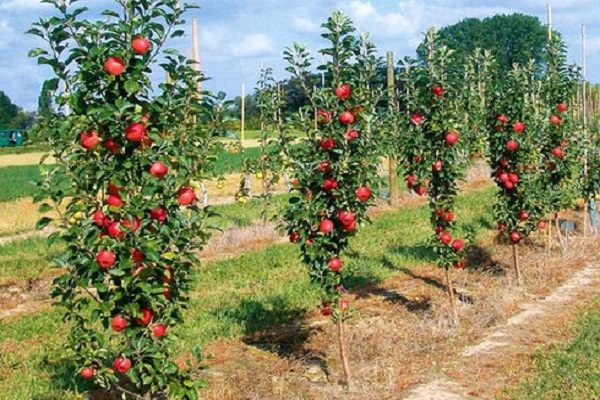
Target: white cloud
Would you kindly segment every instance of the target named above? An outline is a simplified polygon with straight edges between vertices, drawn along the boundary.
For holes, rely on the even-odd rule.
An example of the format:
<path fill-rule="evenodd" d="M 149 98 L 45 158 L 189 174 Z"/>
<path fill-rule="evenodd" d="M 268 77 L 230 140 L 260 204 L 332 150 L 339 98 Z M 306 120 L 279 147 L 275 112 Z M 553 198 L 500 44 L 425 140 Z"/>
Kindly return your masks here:
<path fill-rule="evenodd" d="M 248 34 L 238 43 L 233 45 L 232 48 L 233 55 L 237 57 L 254 57 L 271 55 L 275 53 L 275 45 L 272 39 L 264 33 L 254 33 L 252 34 Z"/>
<path fill-rule="evenodd" d="M 4 0 L 0 5 L 0 10 L 6 10 L 10 11 L 21 10 L 30 10 L 46 8 L 51 7 L 51 5 L 47 3 L 42 3 L 41 0 Z"/>
<path fill-rule="evenodd" d="M 309 18 L 305 17 L 298 16 L 294 16 L 292 20 L 292 26 L 296 31 L 304 33 L 315 33 L 320 31 L 320 24 Z"/>

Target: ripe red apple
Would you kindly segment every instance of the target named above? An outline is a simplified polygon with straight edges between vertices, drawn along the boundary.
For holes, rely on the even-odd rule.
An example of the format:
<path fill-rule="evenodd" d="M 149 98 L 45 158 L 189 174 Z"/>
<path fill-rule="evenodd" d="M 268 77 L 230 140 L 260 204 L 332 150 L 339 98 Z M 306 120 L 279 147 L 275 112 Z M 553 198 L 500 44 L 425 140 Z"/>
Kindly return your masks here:
<path fill-rule="evenodd" d="M 500 160 L 500 165 L 504 168 L 508 167 L 508 161 L 504 158 Z"/>
<path fill-rule="evenodd" d="M 453 250 L 458 252 L 459 251 L 463 249 L 464 245 L 463 241 L 459 239 L 455 239 L 452 243 L 452 246 Z"/>
<path fill-rule="evenodd" d="M 556 157 L 561 158 L 563 156 L 563 152 L 561 148 L 552 148 L 551 151 L 552 155 L 554 155 Z"/>
<path fill-rule="evenodd" d="M 117 195 L 113 194 L 110 194 L 107 198 L 107 204 L 113 207 L 121 207 L 123 204 L 123 202 L 121 198 L 117 193 Z"/>
<path fill-rule="evenodd" d="M 300 234 L 298 231 L 294 231 L 290 233 L 289 238 L 290 242 L 293 243 L 298 243 L 300 240 Z"/>
<path fill-rule="evenodd" d="M 116 332 L 120 332 L 126 328 L 127 326 L 127 320 L 123 317 L 119 315 L 120 316 L 115 316 L 112 320 L 111 325 L 112 329 Z"/>
<path fill-rule="evenodd" d="M 126 138 L 131 141 L 136 142 L 140 142 L 146 135 L 147 137 L 147 129 L 144 124 L 138 123 L 131 123 L 126 129 Z"/>
<path fill-rule="evenodd" d="M 333 178 L 329 178 L 325 180 L 326 181 L 322 184 L 322 188 L 327 192 L 330 192 L 339 188 L 339 185 L 337 181 Z"/>
<path fill-rule="evenodd" d="M 509 236 L 513 243 L 518 243 L 521 239 L 522 237 L 520 233 L 516 231 L 512 231 Z"/>
<path fill-rule="evenodd" d="M 513 131 L 516 133 L 521 133 L 525 131 L 525 123 L 523 122 L 515 122 L 513 125 Z"/>
<path fill-rule="evenodd" d="M 336 95 L 339 99 L 344 100 L 350 97 L 351 93 L 351 89 L 349 85 L 345 83 L 341 85 L 336 87 L 335 91 Z"/>
<path fill-rule="evenodd" d="M 465 261 L 463 260 L 459 260 L 453 263 L 453 267 L 456 269 L 463 269 L 465 265 Z"/>
<path fill-rule="evenodd" d="M 120 358 L 116 358 L 113 365 L 115 370 L 122 374 L 126 373 L 131 367 L 131 362 L 128 358 L 124 357 L 118 357 Z"/>
<path fill-rule="evenodd" d="M 509 174 L 508 175 L 508 181 L 512 182 L 513 183 L 518 183 L 519 181 L 519 175 L 516 173 L 511 173 Z"/>
<path fill-rule="evenodd" d="M 501 231 L 506 229 L 506 225 L 503 223 L 498 223 L 497 229 Z"/>
<path fill-rule="evenodd" d="M 342 299 L 340 302 L 340 309 L 343 310 L 347 310 L 349 307 L 349 300 L 345 299 Z"/>
<path fill-rule="evenodd" d="M 454 132 L 448 132 L 445 136 L 445 140 L 448 145 L 453 145 L 458 141 L 459 137 L 458 133 Z"/>
<path fill-rule="evenodd" d="M 95 371 L 93 368 L 89 368 L 89 367 L 81 370 L 80 375 L 82 378 L 87 379 L 93 378 Z"/>
<path fill-rule="evenodd" d="M 369 187 L 359 187 L 355 192 L 356 198 L 363 202 L 364 202 L 368 201 L 371 197 L 372 193 Z"/>
<path fill-rule="evenodd" d="M 123 62 L 120 58 L 114 57 L 110 57 L 105 61 L 104 66 L 105 71 L 109 73 L 110 75 L 117 76 L 121 74 L 125 71 L 125 67 Z"/>
<path fill-rule="evenodd" d="M 344 111 L 338 118 L 340 123 L 344 125 L 349 125 L 355 122 L 355 115 L 348 111 Z"/>
<path fill-rule="evenodd" d="M 345 132 L 344 137 L 346 141 L 351 141 L 356 139 L 359 138 L 359 133 L 357 130 L 350 128 Z"/>
<path fill-rule="evenodd" d="M 336 147 L 336 143 L 334 139 L 330 138 L 326 138 L 328 139 L 323 139 L 320 144 L 321 149 L 325 151 L 330 151 L 334 148 Z"/>
<path fill-rule="evenodd" d="M 540 220 L 537 225 L 537 227 L 541 230 L 542 230 L 546 229 L 547 223 L 545 220 Z"/>
<path fill-rule="evenodd" d="M 105 143 L 105 147 L 108 149 L 111 154 L 115 155 L 119 153 L 120 149 L 119 145 L 118 145 L 114 139 L 107 139 Z"/>
<path fill-rule="evenodd" d="M 140 325 L 145 326 L 147 326 L 151 321 L 154 315 L 153 312 L 145 308 L 141 308 L 140 311 L 142 315 L 142 317 L 135 318 L 135 322 Z"/>
<path fill-rule="evenodd" d="M 170 296 L 170 289 L 169 285 L 165 285 L 164 287 L 163 294 L 166 298 L 169 298 Z"/>
<path fill-rule="evenodd" d="M 449 212 L 446 212 L 443 218 L 445 222 L 451 222 L 454 218 L 455 216 L 453 212 L 451 211 L 447 211 Z"/>
<path fill-rule="evenodd" d="M 121 223 L 118 221 L 112 221 L 108 226 L 107 231 L 109 236 L 113 238 L 117 238 L 120 239 L 124 238 L 126 233 L 121 230 L 120 227 Z"/>
<path fill-rule="evenodd" d="M 412 114 L 410 118 L 410 122 L 414 125 L 419 125 L 423 123 L 424 121 L 423 115 L 419 112 L 416 112 Z"/>
<path fill-rule="evenodd" d="M 411 174 L 407 176 L 406 179 L 407 186 L 410 188 L 412 188 L 412 187 L 416 181 L 416 176 L 412 174 Z"/>
<path fill-rule="evenodd" d="M 529 214 L 525 211 L 523 210 L 518 213 L 518 218 L 521 220 L 527 220 L 529 218 Z"/>
<path fill-rule="evenodd" d="M 162 178 L 168 173 L 168 169 L 165 164 L 159 161 L 153 163 L 150 168 L 150 174 L 154 177 L 160 179 Z"/>
<path fill-rule="evenodd" d="M 151 218 L 158 221 L 159 223 L 163 223 L 166 220 L 167 216 L 167 210 L 164 208 L 160 207 L 155 209 L 151 210 L 150 215 Z"/>
<path fill-rule="evenodd" d="M 123 222 L 123 226 L 124 226 L 130 230 L 130 231 L 135 232 L 140 229 L 141 224 L 141 220 L 138 218 L 134 218 L 133 220 L 129 219 L 124 220 Z"/>
<path fill-rule="evenodd" d="M 331 171 L 332 169 L 332 165 L 330 161 L 324 161 L 320 163 L 319 164 L 317 168 L 321 173 L 327 173 Z"/>
<path fill-rule="evenodd" d="M 558 125 L 562 123 L 562 119 L 558 116 L 556 115 L 552 115 L 550 118 L 550 122 L 555 125 Z"/>
<path fill-rule="evenodd" d="M 319 228 L 320 232 L 327 234 L 331 233 L 332 232 L 334 228 L 334 224 L 333 221 L 326 219 L 320 222 Z"/>
<path fill-rule="evenodd" d="M 498 177 L 501 182 L 505 182 L 509 181 L 509 175 L 506 173 L 501 173 Z"/>
<path fill-rule="evenodd" d="M 505 115 L 503 114 L 496 116 L 496 121 L 501 122 L 499 123 L 505 124 L 509 122 L 509 118 Z"/>
<path fill-rule="evenodd" d="M 335 257 L 328 261 L 328 266 L 331 271 L 336 272 L 340 271 L 341 270 L 343 266 L 343 262 L 339 258 Z"/>
<path fill-rule="evenodd" d="M 142 252 L 136 249 L 130 249 L 129 252 L 131 256 L 132 261 L 136 263 L 137 264 L 141 263 L 143 261 L 144 255 Z"/>
<path fill-rule="evenodd" d="M 92 215 L 92 219 L 96 225 L 101 227 L 104 226 L 105 226 L 105 214 L 100 210 L 96 210 Z"/>
<path fill-rule="evenodd" d="M 109 182 L 108 185 L 108 193 L 112 195 L 119 195 L 122 189 L 121 187 L 115 185 L 111 182 Z"/>
<path fill-rule="evenodd" d="M 96 260 L 99 267 L 103 269 L 107 269 L 114 265 L 116 258 L 115 254 L 107 250 L 101 250 L 97 255 Z"/>
<path fill-rule="evenodd" d="M 439 160 L 436 161 L 436 162 L 432 164 L 432 169 L 434 172 L 438 172 L 442 170 L 443 165 L 443 161 Z"/>
<path fill-rule="evenodd" d="M 512 190 L 514 187 L 514 183 L 510 181 L 506 181 L 508 182 L 504 182 L 504 187 L 509 190 Z"/>
<path fill-rule="evenodd" d="M 354 213 L 350 211 L 341 211 L 339 214 L 339 219 L 343 226 L 348 226 L 352 225 L 355 221 L 355 213 Z"/>
<path fill-rule="evenodd" d="M 147 136 L 143 136 L 140 142 L 139 147 L 142 151 L 148 148 L 152 145 L 153 142 L 151 138 Z"/>
<path fill-rule="evenodd" d="M 317 113 L 317 122 L 320 124 L 325 124 L 330 122 L 332 118 L 332 113 L 324 110 L 318 110 Z"/>
<path fill-rule="evenodd" d="M 506 148 L 511 151 L 515 151 L 518 149 L 519 145 L 519 143 L 518 142 L 514 140 L 511 140 L 507 142 Z"/>
<path fill-rule="evenodd" d="M 82 132 L 80 135 L 81 144 L 83 148 L 87 149 L 91 149 L 95 147 L 99 142 L 99 137 L 97 132 L 93 131 L 90 131 L 86 132 Z"/>
<path fill-rule="evenodd" d="M 560 144 L 560 145 L 562 148 L 566 148 L 568 145 L 569 144 L 565 141 L 561 141 Z"/>
<path fill-rule="evenodd" d="M 327 307 L 322 307 L 321 310 L 321 314 L 324 316 L 331 316 L 333 314 L 333 310 L 331 308 Z"/>
<path fill-rule="evenodd" d="M 149 40 L 144 37 L 141 36 L 137 36 L 132 42 L 132 48 L 135 53 L 139 55 L 145 55 L 149 50 L 151 45 Z"/>
<path fill-rule="evenodd" d="M 159 338 L 165 335 L 166 333 L 166 326 L 162 324 L 157 324 L 152 327 L 152 332 L 155 337 Z"/>
<path fill-rule="evenodd" d="M 561 113 L 565 113 L 568 109 L 568 108 L 567 104 L 563 103 L 558 103 L 556 107 L 557 111 Z"/>
<path fill-rule="evenodd" d="M 443 95 L 444 91 L 442 86 L 441 85 L 437 85 L 432 88 L 431 91 L 435 96 L 440 97 Z"/>
<path fill-rule="evenodd" d="M 440 236 L 440 241 L 445 245 L 449 245 L 452 240 L 452 236 L 448 233 L 442 233 Z"/>
<path fill-rule="evenodd" d="M 415 193 L 417 193 L 417 195 L 422 196 L 426 194 L 427 190 L 428 189 L 424 186 L 419 185 L 414 188 Z"/>
<path fill-rule="evenodd" d="M 183 187 L 179 190 L 178 195 L 178 200 L 180 205 L 185 206 L 192 204 L 196 199 L 196 197 L 195 193 L 193 189 L 188 187 Z"/>

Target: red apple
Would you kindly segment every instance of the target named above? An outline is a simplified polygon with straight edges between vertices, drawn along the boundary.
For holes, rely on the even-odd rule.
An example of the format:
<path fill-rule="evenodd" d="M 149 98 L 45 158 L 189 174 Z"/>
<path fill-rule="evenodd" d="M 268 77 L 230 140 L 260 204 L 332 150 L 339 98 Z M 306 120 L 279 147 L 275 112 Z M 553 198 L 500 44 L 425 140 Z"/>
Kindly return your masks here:
<path fill-rule="evenodd" d="M 327 173 L 331 171 L 332 169 L 332 165 L 330 161 L 324 161 L 318 164 L 317 168 L 321 173 Z"/>
<path fill-rule="evenodd" d="M 348 111 L 344 111 L 338 118 L 340 123 L 344 125 L 349 125 L 355 122 L 355 115 Z"/>
<path fill-rule="evenodd" d="M 465 265 L 465 261 L 463 260 L 459 260 L 453 263 L 453 267 L 456 269 L 463 269 Z"/>
<path fill-rule="evenodd" d="M 323 139 L 320 144 L 321 149 L 325 151 L 330 151 L 334 148 L 336 147 L 336 143 L 334 139 L 330 138 L 326 138 L 328 139 Z"/>
<path fill-rule="evenodd" d="M 443 218 L 445 222 L 451 222 L 454 218 L 455 216 L 453 212 L 451 211 L 447 211 L 449 212 L 446 212 Z"/>
<path fill-rule="evenodd" d="M 135 318 L 135 322 L 140 325 L 144 326 L 148 325 L 151 321 L 154 315 L 152 311 L 145 308 L 141 308 L 140 311 L 142 315 L 142 317 Z"/>
<path fill-rule="evenodd" d="M 104 66 L 105 71 L 109 73 L 110 75 L 117 76 L 121 74 L 125 71 L 125 67 L 123 62 L 120 58 L 114 57 L 110 57 L 105 61 Z"/>
<path fill-rule="evenodd" d="M 519 145 L 519 143 L 518 142 L 514 140 L 511 140 L 507 142 L 506 148 L 511 151 L 515 151 L 518 149 Z"/>
<path fill-rule="evenodd" d="M 140 142 L 146 135 L 147 137 L 147 129 L 144 124 L 138 123 L 131 123 L 126 129 L 126 138 L 131 141 L 136 142 Z"/>
<path fill-rule="evenodd" d="M 506 225 L 503 223 L 498 223 L 497 229 L 501 231 L 506 229 Z"/>
<path fill-rule="evenodd" d="M 354 213 L 350 211 L 341 211 L 339 214 L 339 219 L 342 224 L 342 225 L 347 226 L 353 224 L 355 221 L 355 213 Z"/>
<path fill-rule="evenodd" d="M 432 170 L 436 172 L 438 172 L 442 170 L 443 165 L 443 161 L 439 160 L 436 161 L 436 162 L 432 164 Z"/>
<path fill-rule="evenodd" d="M 144 255 L 142 252 L 136 249 L 130 249 L 129 252 L 131 256 L 132 261 L 136 263 L 137 264 L 141 263 L 143 261 Z"/>
<path fill-rule="evenodd" d="M 336 87 L 335 91 L 336 95 L 339 99 L 344 100 L 350 97 L 351 93 L 351 89 L 349 85 L 345 83 L 341 85 Z"/>
<path fill-rule="evenodd" d="M 444 91 L 442 86 L 441 85 L 437 85 L 432 88 L 431 91 L 435 96 L 440 97 L 443 95 Z"/>
<path fill-rule="evenodd" d="M 87 149 L 91 149 L 95 147 L 99 142 L 99 137 L 97 132 L 93 131 L 90 131 L 86 132 L 82 132 L 80 135 L 81 144 L 83 148 Z"/>
<path fill-rule="evenodd" d="M 320 232 L 327 234 L 331 233 L 332 232 L 334 228 L 334 224 L 333 221 L 326 219 L 320 222 L 319 228 Z"/>
<path fill-rule="evenodd" d="M 552 115 L 550 118 L 550 122 L 555 125 L 558 125 L 562 123 L 562 119 L 558 116 L 556 115 Z"/>
<path fill-rule="evenodd" d="M 561 113 L 565 113 L 568 109 L 568 108 L 567 104 L 563 103 L 558 103 L 556 107 L 557 111 Z"/>
<path fill-rule="evenodd" d="M 123 205 L 123 202 L 120 196 L 119 195 L 111 194 L 107 197 L 107 202 L 110 206 L 119 208 L 120 207 Z"/>
<path fill-rule="evenodd" d="M 523 210 L 518 213 L 518 218 L 521 220 L 527 220 L 529 218 L 529 214 L 525 211 L 524 212 Z"/>
<path fill-rule="evenodd" d="M 178 195 L 178 200 L 180 205 L 185 206 L 192 204 L 196 199 L 196 197 L 195 193 L 193 189 L 188 187 L 183 187 L 179 190 Z"/>
<path fill-rule="evenodd" d="M 290 233 L 289 238 L 290 242 L 293 243 L 298 243 L 300 240 L 300 234 L 298 231 L 294 231 Z"/>
<path fill-rule="evenodd" d="M 351 141 L 356 139 L 359 138 L 359 133 L 357 130 L 350 128 L 344 133 L 344 137 L 346 141 Z"/>
<path fill-rule="evenodd" d="M 503 114 L 496 116 L 496 121 L 501 122 L 499 123 L 505 124 L 509 122 L 509 118 L 505 115 Z"/>
<path fill-rule="evenodd" d="M 167 285 L 164 286 L 163 295 L 167 298 L 171 297 L 170 296 L 170 287 Z"/>
<path fill-rule="evenodd" d="M 563 156 L 563 152 L 561 148 L 552 148 L 551 151 L 552 155 L 554 155 L 556 157 L 561 158 Z"/>
<path fill-rule="evenodd" d="M 151 218 L 158 221 L 159 223 L 163 223 L 166 220 L 167 216 L 167 210 L 164 208 L 160 207 L 155 209 L 151 210 L 150 215 Z"/>
<path fill-rule="evenodd" d="M 407 176 L 406 179 L 407 186 L 410 188 L 412 188 L 412 187 L 416 181 L 416 176 L 412 174 L 411 174 Z"/>
<path fill-rule="evenodd" d="M 459 137 L 458 133 L 454 132 L 448 132 L 445 136 L 445 140 L 448 145 L 453 145 L 458 141 Z"/>
<path fill-rule="evenodd" d="M 547 223 L 545 220 L 540 220 L 537 225 L 537 227 L 541 230 L 542 230 L 546 229 Z"/>
<path fill-rule="evenodd" d="M 508 181 L 512 182 L 513 183 L 518 183 L 519 181 L 519 175 L 516 173 L 511 173 L 509 174 L 508 175 Z"/>
<path fill-rule="evenodd" d="M 516 133 L 523 133 L 525 130 L 525 123 L 523 122 L 515 122 L 513 125 L 513 131 Z"/>
<path fill-rule="evenodd" d="M 139 55 L 145 55 L 149 50 L 151 46 L 150 41 L 144 37 L 141 36 L 137 36 L 132 42 L 132 48 L 135 53 Z"/>
<path fill-rule="evenodd" d="M 320 124 L 325 124 L 330 122 L 332 118 L 332 113 L 324 110 L 318 110 L 317 113 L 317 122 Z"/>
<path fill-rule="evenodd" d="M 107 231 L 109 236 L 113 238 L 117 238 L 120 239 L 124 238 L 126 233 L 121 230 L 120 227 L 121 223 L 118 221 L 112 221 L 108 226 Z"/>
<path fill-rule="evenodd" d="M 518 243 L 521 239 L 522 237 L 520 233 L 516 231 L 512 231 L 509 236 L 513 243 Z"/>
<path fill-rule="evenodd" d="M 124 220 L 123 222 L 123 226 L 124 226 L 130 230 L 130 231 L 135 232 L 140 229 L 141 224 L 141 220 L 138 218 L 134 218 L 133 220 L 129 219 Z"/>
<path fill-rule="evenodd" d="M 340 309 L 343 310 L 347 310 L 349 307 L 349 300 L 345 299 L 344 299 L 340 301 Z"/>
<path fill-rule="evenodd" d="M 415 193 L 417 193 L 417 195 L 422 196 L 426 194 L 427 190 L 428 189 L 424 186 L 419 185 L 414 188 Z"/>
<path fill-rule="evenodd" d="M 453 250 L 457 252 L 463 249 L 464 245 L 463 241 L 459 239 L 455 239 L 452 243 L 452 246 Z"/>
<path fill-rule="evenodd" d="M 510 181 L 506 181 L 508 182 L 504 182 L 504 187 L 509 190 L 512 190 L 514 187 L 514 183 Z"/>
<path fill-rule="evenodd" d="M 498 177 L 501 182 L 505 182 L 509 181 L 509 175 L 506 173 L 501 173 Z"/>
<path fill-rule="evenodd" d="M 119 153 L 120 149 L 119 145 L 116 143 L 114 139 L 107 139 L 105 143 L 105 147 L 108 149 L 111 154 L 115 155 Z"/>
<path fill-rule="evenodd" d="M 126 373 L 131 367 L 131 362 L 128 358 L 124 357 L 120 357 L 116 359 L 115 360 L 113 365 L 115 370 L 122 374 Z"/>
<path fill-rule="evenodd" d="M 326 181 L 322 184 L 322 188 L 327 192 L 330 192 L 339 188 L 339 185 L 337 181 L 333 178 L 329 178 L 325 180 Z"/>
<path fill-rule="evenodd" d="M 116 332 L 120 332 L 126 328 L 127 326 L 127 320 L 123 317 L 119 315 L 120 316 L 115 316 L 112 320 L 111 325 L 112 329 Z"/>
<path fill-rule="evenodd" d="M 452 236 L 448 233 L 442 233 L 440 236 L 440 241 L 445 245 L 449 245 L 452 240 Z"/>
<path fill-rule="evenodd" d="M 95 373 L 95 370 L 92 368 L 88 368 L 81 369 L 80 376 L 85 379 L 89 379 L 93 377 Z"/>
<path fill-rule="evenodd" d="M 96 225 L 101 227 L 106 225 L 105 224 L 106 220 L 105 219 L 106 217 L 102 210 L 96 210 L 92 215 L 92 219 Z"/>
<path fill-rule="evenodd" d="M 159 338 L 165 335 L 166 333 L 166 326 L 162 324 L 157 324 L 152 327 L 152 332 L 155 337 Z"/>
<path fill-rule="evenodd" d="M 328 266 L 331 271 L 336 272 L 340 271 L 341 270 L 343 266 L 343 262 L 339 258 L 335 257 L 328 261 Z"/>
<path fill-rule="evenodd" d="M 101 250 L 97 255 L 96 260 L 99 267 L 103 269 L 107 269 L 113 266 L 116 260 L 116 258 L 115 254 L 111 252 L 106 250 Z"/>
<path fill-rule="evenodd" d="M 500 165 L 504 168 L 508 167 L 508 161 L 504 158 L 500 160 Z"/>
<path fill-rule="evenodd" d="M 410 118 L 410 122 L 414 125 L 419 125 L 423 123 L 424 121 L 423 115 L 419 112 L 416 112 L 412 114 Z"/>
<path fill-rule="evenodd" d="M 154 177 L 160 179 L 162 178 L 168 173 L 168 169 L 165 164 L 159 161 L 153 163 L 150 168 L 150 174 Z"/>
<path fill-rule="evenodd" d="M 364 202 L 368 201 L 371 197 L 372 193 L 370 188 L 366 187 L 358 187 L 360 188 L 356 189 L 355 194 L 358 200 L 362 202 Z"/>

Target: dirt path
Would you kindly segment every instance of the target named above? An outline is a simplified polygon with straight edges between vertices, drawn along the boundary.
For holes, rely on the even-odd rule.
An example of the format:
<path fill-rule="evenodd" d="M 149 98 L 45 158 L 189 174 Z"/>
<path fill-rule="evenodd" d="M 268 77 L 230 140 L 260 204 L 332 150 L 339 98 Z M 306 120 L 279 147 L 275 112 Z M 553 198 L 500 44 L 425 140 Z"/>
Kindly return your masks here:
<path fill-rule="evenodd" d="M 522 368 L 514 369 L 515 364 L 534 354 L 538 350 L 560 339 L 560 327 L 573 318 L 577 308 L 600 293 L 600 264 L 594 263 L 576 273 L 548 296 L 540 300 L 523 305 L 523 311 L 512 317 L 503 324 L 489 332 L 482 341 L 465 349 L 455 361 L 444 368 L 444 372 L 436 374 L 429 383 L 418 386 L 402 399 L 407 400 L 451 400 L 481 398 L 488 399 L 497 397 L 507 385 L 516 383 L 523 372 Z"/>

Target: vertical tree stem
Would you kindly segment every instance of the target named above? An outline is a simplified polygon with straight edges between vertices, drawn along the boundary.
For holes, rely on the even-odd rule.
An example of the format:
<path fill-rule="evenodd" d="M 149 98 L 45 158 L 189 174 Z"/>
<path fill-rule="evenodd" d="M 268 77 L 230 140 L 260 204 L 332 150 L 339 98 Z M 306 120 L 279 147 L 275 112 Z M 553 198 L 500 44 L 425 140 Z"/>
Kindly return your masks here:
<path fill-rule="evenodd" d="M 517 279 L 517 284 L 520 286 L 522 283 L 522 278 L 521 274 L 519 261 L 518 244 L 514 243 L 513 243 L 512 247 L 513 263 L 514 268 L 516 277 Z"/>
<path fill-rule="evenodd" d="M 348 384 L 352 377 L 352 373 L 350 369 L 345 347 L 344 323 L 343 316 L 344 312 L 341 307 L 341 298 L 338 304 L 340 314 L 338 317 L 337 326 L 338 324 L 338 340 L 340 357 L 342 365 L 345 383 Z"/>

